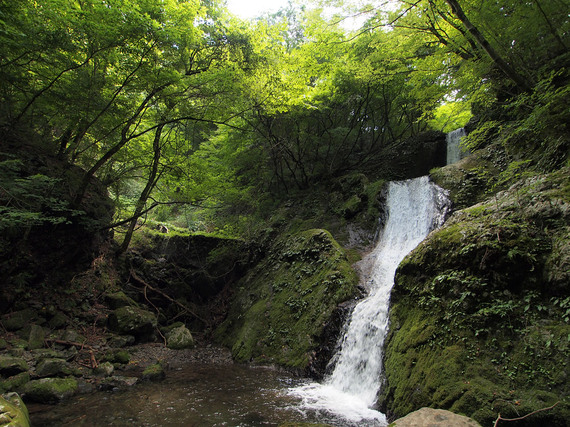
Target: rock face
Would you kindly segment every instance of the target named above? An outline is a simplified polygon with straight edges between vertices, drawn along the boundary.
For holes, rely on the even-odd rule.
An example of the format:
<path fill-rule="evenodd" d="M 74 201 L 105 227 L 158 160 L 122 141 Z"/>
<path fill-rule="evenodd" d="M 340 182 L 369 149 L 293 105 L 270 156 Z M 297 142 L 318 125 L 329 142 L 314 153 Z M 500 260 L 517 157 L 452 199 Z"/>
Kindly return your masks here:
<path fill-rule="evenodd" d="M 217 340 L 231 348 L 234 358 L 240 361 L 253 361 L 259 363 L 273 363 L 305 370 L 315 362 L 316 351 L 323 343 L 326 327 L 339 304 L 352 298 L 358 294 L 357 286 L 358 280 L 354 270 L 350 267 L 344 252 L 327 231 L 320 229 L 314 229 L 281 238 L 272 245 L 267 256 L 237 284 L 227 318 L 215 332 Z"/>
<path fill-rule="evenodd" d="M 391 180 L 406 179 L 427 175 L 432 168 L 444 166 L 446 163 L 446 137 L 444 133 L 436 131 L 431 131 L 422 133 L 403 141 L 386 147 L 382 152 L 382 168 L 385 172 L 383 177 Z"/>
<path fill-rule="evenodd" d="M 0 205 L 5 212 L 0 220 L 0 275 L 3 279 L 3 287 L 0 291 L 0 312 L 13 308 L 15 293 L 10 291 L 25 283 L 31 288 L 37 286 L 55 287 L 66 283 L 79 272 L 89 266 L 94 256 L 98 253 L 100 244 L 108 238 L 108 232 L 102 231 L 113 217 L 114 207 L 105 187 L 97 179 L 92 179 L 85 196 L 79 206 L 71 205 L 85 171 L 62 160 L 54 153 L 47 150 L 47 145 L 41 142 L 39 136 L 7 134 L 0 132 L 0 144 L 2 148 L 0 155 L 0 186 L 9 190 L 0 194 Z M 10 194 L 13 189 L 17 189 L 20 203 L 16 206 L 12 203 Z"/>
<path fill-rule="evenodd" d="M 389 425 L 389 427 L 480 427 L 480 424 L 470 418 L 463 416 L 441 409 L 423 408 L 411 413 L 404 417 L 397 420 Z"/>
<path fill-rule="evenodd" d="M 113 330 L 121 334 L 130 335 L 135 336 L 138 341 L 143 342 L 151 340 L 154 336 L 157 323 L 156 317 L 153 313 L 136 307 L 126 306 L 117 309 L 112 312 L 109 317 L 109 327 Z"/>
<path fill-rule="evenodd" d="M 402 262 L 398 270 L 392 296 L 390 332 L 385 344 L 385 367 L 387 383 L 379 402 L 383 411 L 395 416 L 401 416 L 425 406 L 437 407 L 468 415 L 483 425 L 492 425 L 499 412 L 503 417 L 514 418 L 559 403 L 554 409 L 533 414 L 525 425 L 566 426 L 570 415 L 570 388 L 568 360 L 570 326 L 568 320 L 570 303 L 568 288 L 570 281 L 570 168 L 520 181 L 490 200 L 456 212 L 441 229 L 433 233 Z"/>

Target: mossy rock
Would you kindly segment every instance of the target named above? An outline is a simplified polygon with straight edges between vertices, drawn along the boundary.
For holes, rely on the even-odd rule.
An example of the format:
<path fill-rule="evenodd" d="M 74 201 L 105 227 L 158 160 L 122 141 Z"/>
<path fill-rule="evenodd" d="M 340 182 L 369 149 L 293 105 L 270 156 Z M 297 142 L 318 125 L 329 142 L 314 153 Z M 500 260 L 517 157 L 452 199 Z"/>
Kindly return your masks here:
<path fill-rule="evenodd" d="M 129 297 L 122 291 L 118 291 L 111 293 L 106 293 L 104 297 L 106 304 L 112 309 L 117 309 L 123 307 L 129 306 L 138 307 L 138 305 L 133 299 Z"/>
<path fill-rule="evenodd" d="M 570 219 L 570 198 L 565 190 L 570 170 L 566 170 L 524 179 L 489 200 L 455 213 L 441 229 L 433 233 L 403 260 L 397 271 L 390 312 L 390 332 L 385 343 L 385 367 L 387 384 L 380 399 L 381 408 L 391 415 L 402 416 L 423 406 L 447 409 L 473 418 L 483 425 L 491 425 L 499 414 L 512 418 L 558 404 L 552 409 L 538 413 L 521 425 L 565 426 L 570 416 L 568 356 L 570 327 L 568 323 L 568 272 L 557 266 L 567 262 L 570 237 L 568 226 Z"/>
<path fill-rule="evenodd" d="M 240 361 L 253 361 L 257 363 L 278 364 L 305 370 L 313 362 L 317 349 L 322 343 L 325 329 L 338 305 L 358 294 L 358 277 L 348 262 L 343 250 L 327 231 L 320 229 L 313 229 L 280 238 L 274 243 L 267 256 L 237 284 L 228 317 L 215 332 L 215 339 L 232 348 L 233 357 Z"/>
<path fill-rule="evenodd" d="M 77 379 L 70 377 L 68 378 L 45 378 L 28 382 L 22 389 L 24 399 L 35 402 L 42 403 L 56 403 L 69 398 L 76 393 L 78 386 Z"/>
<path fill-rule="evenodd" d="M 0 393 L 8 392 L 12 391 L 11 392 L 19 390 L 25 384 L 30 381 L 30 374 L 27 372 L 23 372 L 18 374 L 17 374 L 6 379 L 0 380 Z"/>
<path fill-rule="evenodd" d="M 109 317 L 109 325 L 112 330 L 121 334 L 132 335 L 136 337 L 140 341 L 149 341 L 154 335 L 157 324 L 156 316 L 151 312 L 136 307 L 126 306 L 117 309 L 112 312 Z"/>
<path fill-rule="evenodd" d="M 128 364 L 131 358 L 131 357 L 130 353 L 125 350 L 117 350 L 115 351 L 109 352 L 104 355 L 101 359 L 102 362 L 108 362 L 122 364 Z"/>
<path fill-rule="evenodd" d="M 3 316 L 1 321 L 4 328 L 9 331 L 16 331 L 22 329 L 30 324 L 32 320 L 39 318 L 37 314 L 34 310 L 30 309 L 26 309 L 7 314 Z"/>
<path fill-rule="evenodd" d="M 167 347 L 173 349 L 185 349 L 194 347 L 194 340 L 190 331 L 183 325 L 170 329 L 167 335 Z"/>
<path fill-rule="evenodd" d="M 28 371 L 29 367 L 25 360 L 19 357 L 16 357 L 4 355 L 0 355 L 0 374 L 4 376 L 8 376 L 15 375 L 22 372 Z"/>
<path fill-rule="evenodd" d="M 166 378 L 166 373 L 163 364 L 159 362 L 154 364 L 150 365 L 146 368 L 144 370 L 142 374 L 142 380 L 147 381 L 156 382 L 161 381 Z"/>
<path fill-rule="evenodd" d="M 30 427 L 29 413 L 24 403 L 18 394 L 14 393 L 8 393 L 0 396 L 0 426 L 25 427 Z"/>

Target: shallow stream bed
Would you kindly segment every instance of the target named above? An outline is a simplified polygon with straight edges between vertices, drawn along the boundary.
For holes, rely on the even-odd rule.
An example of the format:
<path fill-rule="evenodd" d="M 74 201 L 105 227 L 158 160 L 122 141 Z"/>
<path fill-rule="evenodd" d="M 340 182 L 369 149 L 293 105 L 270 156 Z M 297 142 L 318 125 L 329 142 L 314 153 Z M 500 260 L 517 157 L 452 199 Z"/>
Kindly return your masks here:
<path fill-rule="evenodd" d="M 307 411 L 300 408 L 298 399 L 287 394 L 288 389 L 302 384 L 306 380 L 294 377 L 285 372 L 265 367 L 251 367 L 218 360 L 213 362 L 198 360 L 182 361 L 178 357 L 167 371 L 167 378 L 159 383 L 141 382 L 124 390 L 91 393 L 77 396 L 58 405 L 29 404 L 32 426 L 121 426 L 126 425 L 153 426 L 277 426 L 289 422 L 310 422 L 329 423 L 335 426 L 350 426 L 350 423 L 323 413 Z"/>

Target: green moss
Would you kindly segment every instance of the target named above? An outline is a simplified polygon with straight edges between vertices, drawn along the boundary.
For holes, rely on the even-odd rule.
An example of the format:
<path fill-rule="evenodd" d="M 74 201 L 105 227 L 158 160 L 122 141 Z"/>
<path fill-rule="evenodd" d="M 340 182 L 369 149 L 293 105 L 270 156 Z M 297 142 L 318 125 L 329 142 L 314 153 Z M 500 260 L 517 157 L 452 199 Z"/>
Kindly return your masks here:
<path fill-rule="evenodd" d="M 70 377 L 66 378 L 45 378 L 28 382 L 23 388 L 23 392 L 26 399 L 42 403 L 51 403 L 60 401 L 68 398 L 74 394 L 78 388 L 78 384 L 75 378 Z"/>
<path fill-rule="evenodd" d="M 338 304 L 352 297 L 356 291 L 357 278 L 343 251 L 327 231 L 314 229 L 281 238 L 274 244 L 267 257 L 240 282 L 228 317 L 214 334 L 218 340 L 232 348 L 232 353 L 237 360 L 264 363 L 275 363 L 286 366 L 304 369 L 309 363 L 313 352 L 318 346 L 324 328 Z"/>

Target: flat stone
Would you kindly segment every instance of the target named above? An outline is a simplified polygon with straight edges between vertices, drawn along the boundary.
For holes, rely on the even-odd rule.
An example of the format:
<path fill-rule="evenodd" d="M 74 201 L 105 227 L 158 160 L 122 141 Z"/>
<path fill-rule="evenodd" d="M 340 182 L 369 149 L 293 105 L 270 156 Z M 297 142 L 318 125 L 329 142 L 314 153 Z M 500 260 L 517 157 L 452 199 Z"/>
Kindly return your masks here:
<path fill-rule="evenodd" d="M 388 426 L 391 427 L 465 427 L 481 427 L 479 423 L 468 417 L 456 414 L 452 412 L 440 409 L 426 408 L 422 408 L 395 421 Z"/>

